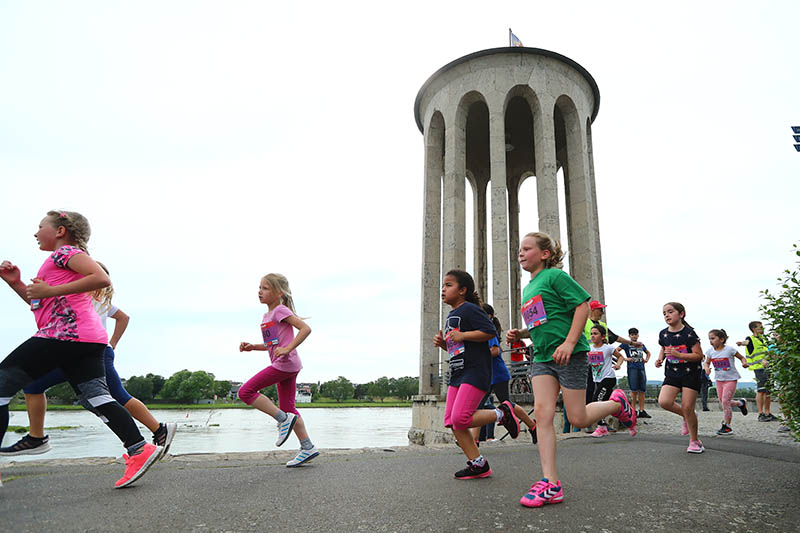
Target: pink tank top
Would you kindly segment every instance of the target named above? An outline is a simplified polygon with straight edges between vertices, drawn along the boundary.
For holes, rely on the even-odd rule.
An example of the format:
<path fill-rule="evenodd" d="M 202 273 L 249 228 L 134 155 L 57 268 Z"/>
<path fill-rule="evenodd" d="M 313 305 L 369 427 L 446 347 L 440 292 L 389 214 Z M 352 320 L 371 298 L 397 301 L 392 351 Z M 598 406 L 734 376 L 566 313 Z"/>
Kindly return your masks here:
<path fill-rule="evenodd" d="M 99 317 L 95 311 L 89 293 L 80 293 L 42 299 L 37 309 L 33 310 L 38 329 L 34 337 L 49 338 L 64 341 L 108 344 L 108 337 Z M 62 285 L 83 278 L 81 274 L 69 269 L 68 262 L 74 255 L 86 253 L 74 246 L 63 246 L 57 250 L 44 262 L 36 276 L 52 286 Z"/>

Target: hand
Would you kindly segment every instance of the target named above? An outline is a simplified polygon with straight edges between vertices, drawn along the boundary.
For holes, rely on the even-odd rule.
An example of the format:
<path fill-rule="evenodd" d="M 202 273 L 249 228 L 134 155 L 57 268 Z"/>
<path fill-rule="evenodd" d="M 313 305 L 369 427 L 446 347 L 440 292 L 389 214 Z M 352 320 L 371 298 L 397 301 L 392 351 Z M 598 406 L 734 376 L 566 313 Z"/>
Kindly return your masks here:
<path fill-rule="evenodd" d="M 509 345 L 510 344 L 519 340 L 520 338 L 520 334 L 519 329 L 511 329 L 507 331 L 506 337 L 506 341 Z"/>
<path fill-rule="evenodd" d="M 272 352 L 276 359 L 281 357 L 286 356 L 292 351 L 287 348 L 288 347 L 278 346 L 274 348 Z"/>
<path fill-rule="evenodd" d="M 563 365 L 567 365 L 571 357 L 572 352 L 574 348 L 575 344 L 568 341 L 566 341 L 557 347 L 553 354 L 553 360 L 556 364 Z"/>
<path fill-rule="evenodd" d="M 663 363 L 663 359 L 662 358 L 658 358 L 655 362 L 655 366 L 656 368 L 660 368 Z"/>
<path fill-rule="evenodd" d="M 443 338 L 443 336 L 441 330 L 434 336 L 433 341 L 434 346 L 444 349 L 446 349 L 446 343 Z"/>
<path fill-rule="evenodd" d="M 463 342 L 465 338 L 465 334 L 457 329 L 452 329 L 447 336 L 447 339 L 454 343 Z"/>
<path fill-rule="evenodd" d="M 248 351 L 252 351 L 254 348 L 252 344 L 247 342 L 241 342 L 239 348 L 240 352 Z"/>
<path fill-rule="evenodd" d="M 746 345 L 746 342 L 741 341 L 737 341 L 736 344 L 738 346 L 742 346 Z"/>
<path fill-rule="evenodd" d="M 109 344 L 113 350 L 116 350 L 117 341 L 109 341 Z"/>
<path fill-rule="evenodd" d="M 18 267 L 9 261 L 5 260 L 0 265 L 0 277 L 10 285 L 20 281 L 20 271 Z"/>
<path fill-rule="evenodd" d="M 619 370 L 621 367 L 621 365 L 613 365 L 614 370 Z"/>
<path fill-rule="evenodd" d="M 39 278 L 33 278 L 31 284 L 26 286 L 26 296 L 30 299 L 43 299 L 52 296 L 52 287 L 48 284 Z"/>
<path fill-rule="evenodd" d="M 745 362 L 742 363 L 743 368 L 748 368 L 750 366 L 749 363 Z"/>

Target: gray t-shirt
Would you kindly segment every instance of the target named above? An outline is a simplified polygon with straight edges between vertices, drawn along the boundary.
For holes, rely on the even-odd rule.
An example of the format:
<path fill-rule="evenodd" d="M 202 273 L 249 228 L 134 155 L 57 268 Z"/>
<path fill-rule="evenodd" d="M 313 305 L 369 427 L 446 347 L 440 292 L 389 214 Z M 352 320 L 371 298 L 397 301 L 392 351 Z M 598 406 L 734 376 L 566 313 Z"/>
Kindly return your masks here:
<path fill-rule="evenodd" d="M 708 349 L 705 354 L 708 361 L 709 359 L 714 370 L 714 379 L 720 381 L 734 381 L 741 378 L 735 366 L 735 355 L 738 353 L 736 349 L 728 346 L 724 346 L 717 352 L 713 347 Z"/>

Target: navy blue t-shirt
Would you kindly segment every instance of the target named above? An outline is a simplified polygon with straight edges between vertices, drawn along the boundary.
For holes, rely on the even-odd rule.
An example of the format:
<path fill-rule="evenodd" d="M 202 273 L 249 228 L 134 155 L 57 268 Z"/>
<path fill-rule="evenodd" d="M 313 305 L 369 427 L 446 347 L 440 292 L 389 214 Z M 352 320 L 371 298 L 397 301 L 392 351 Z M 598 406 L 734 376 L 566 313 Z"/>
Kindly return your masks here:
<path fill-rule="evenodd" d="M 466 341 L 462 343 L 455 344 L 448 342 L 448 350 L 450 357 L 450 376 L 449 385 L 456 387 L 466 383 L 484 391 L 488 390 L 491 384 L 492 372 L 492 364 L 488 341 L 478 342 Z M 487 314 L 478 306 L 470 302 L 466 302 L 449 312 L 443 332 L 446 338 L 449 332 L 454 329 L 459 329 L 462 333 L 476 330 L 496 336 L 496 329 Z"/>
<path fill-rule="evenodd" d="M 667 327 L 661 331 L 659 335 L 659 343 L 662 347 L 673 346 L 681 353 L 689 354 L 692 350 L 695 344 L 699 343 L 699 338 L 693 329 L 685 325 L 684 328 L 677 332 L 670 332 Z M 665 376 L 680 378 L 685 376 L 693 372 L 700 372 L 702 365 L 702 360 L 698 361 L 690 362 L 680 359 L 673 361 L 665 356 L 666 365 L 665 368 Z"/>
<path fill-rule="evenodd" d="M 627 344 L 621 343 L 620 346 L 625 352 L 628 359 L 632 359 L 627 364 L 629 368 L 645 368 L 644 358 L 646 355 L 646 345 L 637 348 Z"/>

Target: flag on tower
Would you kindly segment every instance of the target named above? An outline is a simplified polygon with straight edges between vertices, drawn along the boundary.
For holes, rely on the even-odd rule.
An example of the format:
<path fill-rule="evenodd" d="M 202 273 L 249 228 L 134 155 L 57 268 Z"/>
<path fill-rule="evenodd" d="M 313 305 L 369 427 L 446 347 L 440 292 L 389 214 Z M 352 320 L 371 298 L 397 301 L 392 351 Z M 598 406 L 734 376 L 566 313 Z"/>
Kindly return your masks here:
<path fill-rule="evenodd" d="M 512 47 L 522 47 L 524 46 L 520 39 L 512 32 L 511 28 L 509 28 L 509 46 Z"/>

